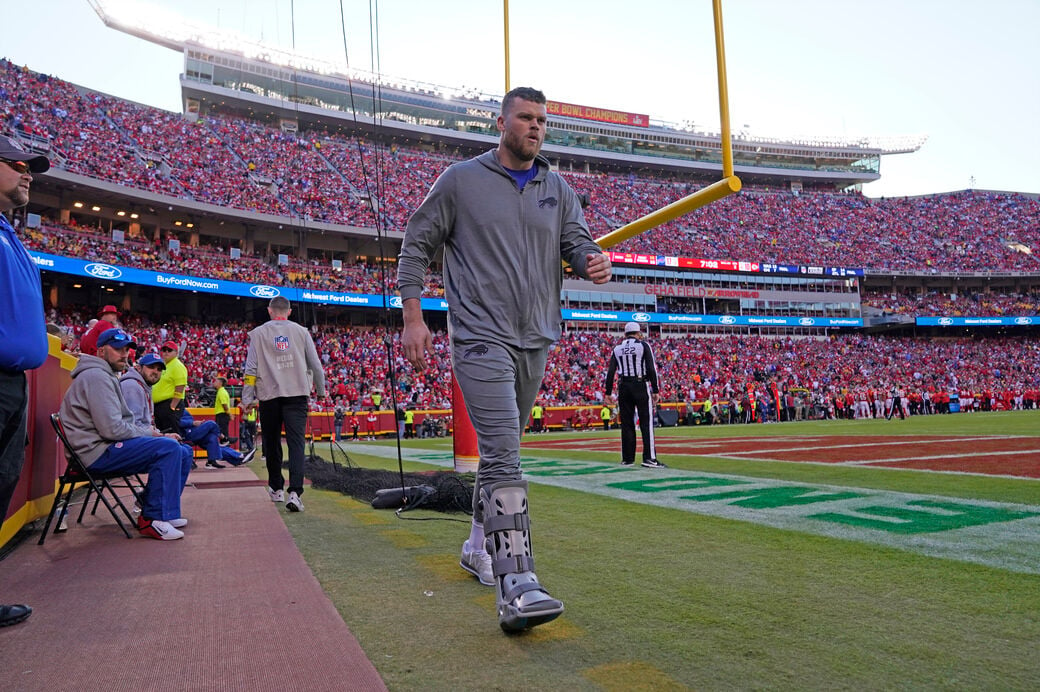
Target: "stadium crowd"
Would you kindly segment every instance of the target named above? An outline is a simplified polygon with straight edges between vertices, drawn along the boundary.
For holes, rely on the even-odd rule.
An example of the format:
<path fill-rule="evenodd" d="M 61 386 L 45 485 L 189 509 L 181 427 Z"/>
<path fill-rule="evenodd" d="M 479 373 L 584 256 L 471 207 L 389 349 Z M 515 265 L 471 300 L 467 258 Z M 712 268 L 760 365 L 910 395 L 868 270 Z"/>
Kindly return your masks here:
<path fill-rule="evenodd" d="M 209 114 L 192 122 L 180 116 L 88 91 L 0 60 L 0 129 L 48 147 L 54 166 L 126 186 L 233 208 L 342 224 L 401 230 L 433 180 L 455 157 L 359 140 L 322 129 L 296 133 L 236 117 Z M 965 270 L 1037 272 L 1034 255 L 1014 250 L 1011 246 L 1040 247 L 1040 202 L 1022 195 L 971 191 L 917 198 L 869 199 L 857 194 L 793 193 L 750 189 L 647 232 L 614 248 L 620 251 L 791 264 L 860 267 L 875 270 L 938 272 Z M 592 202 L 586 213 L 596 237 L 691 193 L 703 183 L 646 176 L 563 172 L 564 177 Z"/>
<path fill-rule="evenodd" d="M 25 229 L 22 242 L 28 249 L 85 260 L 116 264 L 154 271 L 182 274 L 200 278 L 211 278 L 255 284 L 304 286 L 312 289 L 371 294 L 392 293 L 396 288 L 396 273 L 393 269 L 385 273 L 381 267 L 359 262 L 334 268 L 330 262 L 317 259 L 303 261 L 289 256 L 286 264 L 278 264 L 277 258 L 244 254 L 233 260 L 225 246 L 203 243 L 193 246 L 186 242 L 180 243 L 178 251 L 171 251 L 167 242 L 153 243 L 139 237 L 124 238 L 122 243 L 112 242 L 110 233 L 73 223 L 63 226 L 47 220 L 39 229 Z M 431 274 L 429 295 L 443 295 L 440 275 L 435 271 Z"/>
<path fill-rule="evenodd" d="M 257 284 L 303 286 L 318 290 L 374 294 L 396 291 L 396 272 L 392 269 L 384 273 L 382 267 L 361 262 L 342 264 L 337 270 L 327 258 L 299 259 L 288 255 L 286 265 L 277 264 L 277 257 L 243 254 L 237 259 L 231 259 L 226 245 L 208 241 L 196 235 L 194 247 L 186 238 L 177 252 L 169 251 L 168 242 L 153 242 L 141 237 L 126 237 L 122 243 L 112 243 L 110 232 L 71 221 L 65 226 L 46 219 L 41 229 L 25 229 L 23 241 L 27 248 L 47 253 L 158 271 Z M 953 298 L 948 294 L 892 293 L 875 290 L 863 291 L 862 304 L 888 314 L 915 316 L 1011 316 L 1036 315 L 1040 310 L 1040 297 L 1030 294 L 1015 295 L 962 293 Z M 700 313 L 704 306 L 699 300 L 658 297 L 658 311 L 677 313 Z M 443 296 L 442 276 L 434 270 L 429 277 L 428 296 Z M 604 307 L 598 304 L 569 300 L 565 306 L 578 309 Z M 798 313 L 825 316 L 845 313 L 826 309 L 815 313 L 805 309 Z M 745 310 L 747 314 L 777 314 L 776 309 Z M 624 310 L 625 305 L 615 304 L 609 309 Z M 632 281 L 653 282 L 653 278 L 639 278 Z M 167 241 L 177 236 L 171 232 L 165 236 Z M 629 279 L 618 276 L 621 283 Z"/>
<path fill-rule="evenodd" d="M 982 408 L 1012 407 L 1013 400 L 1029 406 L 1040 400 L 1040 342 L 1024 338 L 944 339 L 847 335 L 824 338 L 780 338 L 731 334 L 710 336 L 676 336 L 651 340 L 656 353 L 664 402 L 727 401 L 750 393 L 771 402 L 771 389 L 812 399 L 818 405 L 815 416 L 856 410 L 845 403 L 888 398 L 896 391 L 910 403 L 945 393 L 959 393 L 962 401 L 978 400 Z M 399 348 L 399 332 L 382 329 L 315 325 L 310 328 L 327 376 L 329 397 L 316 405 L 330 411 L 339 403 L 356 412 L 373 406 L 372 393 L 390 392 L 387 343 L 392 357 L 398 389 L 395 400 L 422 409 L 450 409 L 450 360 L 445 331 L 435 333 L 431 368 L 420 375 L 407 364 Z M 183 360 L 189 371 L 189 402 L 195 404 L 214 375 L 225 376 L 233 387 L 241 381 L 250 324 L 240 323 L 205 324 L 201 322 L 154 324 L 148 316 L 124 315 L 121 322 L 136 338 L 140 351 L 156 351 L 159 345 L 171 340 L 183 346 Z M 602 331 L 570 330 L 552 347 L 539 401 L 546 406 L 596 405 L 602 402 L 609 354 L 616 338 Z M 52 311 L 48 318 L 78 338 L 86 332 L 87 311 Z"/>
<path fill-rule="evenodd" d="M 955 298 L 949 294 L 943 294 L 932 292 L 925 294 L 888 293 L 876 292 L 863 292 L 861 297 L 863 305 L 875 308 L 888 314 L 918 316 L 977 316 L 988 317 L 1011 316 L 1032 316 L 1040 314 L 1040 296 L 1030 294 L 1016 295 L 986 294 L 957 294 Z"/>
<path fill-rule="evenodd" d="M 173 197 L 281 216 L 400 231 L 437 176 L 458 157 L 397 145 L 385 145 L 318 128 L 299 132 L 216 112 L 193 119 L 98 94 L 0 59 L 0 128 L 47 152 L 56 167 L 101 180 Z M 1037 259 L 1014 246 L 1040 247 L 1040 202 L 1019 194 L 968 191 L 927 197 L 871 200 L 858 194 L 793 193 L 750 187 L 744 191 L 622 243 L 614 250 L 693 257 L 935 273 L 960 270 L 1037 272 Z M 814 411 L 849 410 L 847 402 L 882 392 L 914 403 L 925 392 L 979 393 L 968 400 L 1007 400 L 986 392 L 1014 392 L 1022 400 L 1038 386 L 1038 346 L 1026 339 L 933 340 L 856 335 L 819 339 L 718 335 L 660 339 L 658 355 L 667 401 L 730 400 L 741 393 L 772 399 L 770 388 L 832 403 Z M 122 244 L 82 220 L 25 231 L 27 246 L 45 252 L 160 271 L 271 285 L 297 284 L 324 290 L 372 293 L 395 290 L 392 273 L 363 263 L 347 263 L 337 271 L 326 258 L 289 258 L 287 265 L 258 253 L 231 260 L 225 240 L 212 243 L 164 229 L 162 238 L 128 237 Z M 328 373 L 330 397 L 319 405 L 328 409 L 341 402 L 356 410 L 374 403 L 372 394 L 390 388 L 386 351 L 389 342 L 401 398 L 421 408 L 448 408 L 450 387 L 445 334 L 436 335 L 434 365 L 426 374 L 412 373 L 397 348 L 399 333 L 321 325 L 311 328 Z M 591 202 L 585 213 L 595 236 L 601 235 L 695 191 L 703 183 L 671 177 L 562 170 L 563 176 Z M 195 397 L 215 372 L 239 382 L 245 354 L 247 324 L 154 324 L 146 315 L 122 316 L 144 351 L 170 340 L 183 344 Z M 541 396 L 545 405 L 591 405 L 601 401 L 610 338 L 602 332 L 569 331 L 553 349 Z M 1038 301 L 1031 295 L 898 295 L 866 293 L 863 304 L 893 314 L 1035 315 Z M 78 336 L 84 333 L 88 314 L 67 311 L 50 316 Z M 182 240 L 178 251 L 169 250 L 168 239 Z"/>

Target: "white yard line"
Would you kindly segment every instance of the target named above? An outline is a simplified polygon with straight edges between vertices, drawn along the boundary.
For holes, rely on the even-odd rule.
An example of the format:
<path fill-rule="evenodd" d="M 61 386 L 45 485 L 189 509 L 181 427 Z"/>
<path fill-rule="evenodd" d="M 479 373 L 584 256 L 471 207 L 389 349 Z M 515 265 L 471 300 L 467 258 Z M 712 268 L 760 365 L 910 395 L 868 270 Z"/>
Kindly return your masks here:
<path fill-rule="evenodd" d="M 918 445 L 922 444 L 931 445 L 965 441 L 987 441 L 1009 439 L 1018 439 L 1022 436 L 983 436 L 985 437 L 944 438 L 925 440 L 890 441 L 848 444 L 811 446 L 801 447 L 763 448 L 755 451 L 737 452 L 729 452 L 725 456 L 739 458 L 745 455 L 753 455 L 767 453 L 837 449 L 864 448 L 883 446 Z M 774 444 L 778 441 L 774 438 L 767 441 Z"/>
<path fill-rule="evenodd" d="M 1018 455 L 1040 454 L 1040 448 L 1036 449 L 1013 450 L 1007 451 L 994 451 L 988 452 L 984 451 L 953 454 L 919 456 L 861 460 L 851 460 L 843 462 L 835 462 L 839 465 L 859 465 L 924 460 L 947 459 L 969 458 Z"/>

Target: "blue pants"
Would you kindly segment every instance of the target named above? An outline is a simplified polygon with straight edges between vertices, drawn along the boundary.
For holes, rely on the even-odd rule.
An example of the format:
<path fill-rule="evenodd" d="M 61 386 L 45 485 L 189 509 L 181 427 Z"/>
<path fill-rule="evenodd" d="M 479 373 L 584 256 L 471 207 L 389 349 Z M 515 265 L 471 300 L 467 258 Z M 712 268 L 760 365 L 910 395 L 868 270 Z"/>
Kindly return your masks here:
<path fill-rule="evenodd" d="M 182 437 L 206 450 L 208 460 L 213 461 L 225 460 L 234 465 L 240 464 L 243 458 L 242 454 L 231 448 L 220 445 L 221 432 L 218 425 L 213 421 L 204 421 L 190 428 L 184 428 Z"/>
<path fill-rule="evenodd" d="M 116 472 L 129 474 L 146 473 L 148 477 L 142 505 L 142 517 L 167 521 L 181 517 L 181 494 L 191 469 L 191 449 L 171 438 L 163 437 L 138 437 L 114 443 L 96 460 L 89 466 L 89 470 L 103 473 Z"/>

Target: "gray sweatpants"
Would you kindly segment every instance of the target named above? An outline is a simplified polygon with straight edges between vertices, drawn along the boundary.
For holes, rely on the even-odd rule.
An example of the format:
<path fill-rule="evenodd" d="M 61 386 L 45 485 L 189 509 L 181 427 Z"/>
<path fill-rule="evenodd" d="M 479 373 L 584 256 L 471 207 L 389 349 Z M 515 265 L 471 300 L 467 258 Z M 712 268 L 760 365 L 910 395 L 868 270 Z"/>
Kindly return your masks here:
<path fill-rule="evenodd" d="M 479 492 L 482 485 L 521 479 L 520 460 L 520 439 L 535 401 L 546 367 L 548 346 L 538 349 L 518 349 L 492 342 L 457 341 L 452 344 L 453 369 L 464 398 L 467 411 L 476 432 L 480 459 L 474 491 L 473 504 L 475 518 L 483 519 L 477 516 Z"/>

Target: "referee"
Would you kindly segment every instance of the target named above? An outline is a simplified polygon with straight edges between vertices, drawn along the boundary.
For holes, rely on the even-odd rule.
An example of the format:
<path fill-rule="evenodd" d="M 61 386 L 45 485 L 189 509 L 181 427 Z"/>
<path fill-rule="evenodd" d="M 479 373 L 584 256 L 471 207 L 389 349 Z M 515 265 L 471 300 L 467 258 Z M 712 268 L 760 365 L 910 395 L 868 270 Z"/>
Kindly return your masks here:
<path fill-rule="evenodd" d="M 656 459 L 650 404 L 651 398 L 655 406 L 659 401 L 659 386 L 653 353 L 649 345 L 643 342 L 640 325 L 635 322 L 628 322 L 625 327 L 625 338 L 613 351 L 606 378 L 606 399 L 611 398 L 616 372 L 619 376 L 618 393 L 619 419 L 621 427 L 622 453 L 622 466 L 633 466 L 635 454 L 635 415 L 638 411 L 639 423 L 643 446 L 642 466 L 650 468 L 663 468 L 667 466 Z"/>

